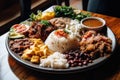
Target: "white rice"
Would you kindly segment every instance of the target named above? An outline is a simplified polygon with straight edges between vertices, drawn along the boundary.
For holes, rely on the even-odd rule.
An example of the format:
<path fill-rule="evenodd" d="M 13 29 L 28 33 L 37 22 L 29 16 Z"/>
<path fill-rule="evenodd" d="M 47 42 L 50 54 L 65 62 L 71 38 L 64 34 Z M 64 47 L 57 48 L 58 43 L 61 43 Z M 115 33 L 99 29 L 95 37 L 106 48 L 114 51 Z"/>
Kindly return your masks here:
<path fill-rule="evenodd" d="M 48 47 L 50 49 L 55 52 L 57 51 L 62 53 L 71 49 L 79 47 L 78 46 L 78 42 L 75 36 L 74 38 L 74 35 L 68 35 L 67 39 L 66 37 L 61 37 L 63 36 L 60 37 L 56 35 L 55 36 L 55 31 L 54 31 L 51 33 L 50 34 L 47 38 L 45 42 L 45 43 Z"/>
<path fill-rule="evenodd" d="M 60 69 L 64 68 L 68 68 L 69 66 L 68 62 L 67 64 L 67 59 L 66 59 L 64 54 L 63 56 L 63 54 L 59 52 L 56 52 L 46 58 L 45 59 L 41 59 L 40 63 L 41 61 L 40 66 L 44 67 L 55 68 Z"/>

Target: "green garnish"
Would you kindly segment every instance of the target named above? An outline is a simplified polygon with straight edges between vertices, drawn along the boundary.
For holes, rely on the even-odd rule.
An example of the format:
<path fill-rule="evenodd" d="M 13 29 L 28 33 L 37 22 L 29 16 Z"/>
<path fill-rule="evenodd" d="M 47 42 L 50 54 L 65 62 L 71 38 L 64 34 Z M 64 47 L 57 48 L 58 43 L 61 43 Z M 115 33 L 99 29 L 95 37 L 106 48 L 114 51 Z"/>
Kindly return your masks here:
<path fill-rule="evenodd" d="M 36 19 L 36 15 L 33 13 L 31 13 L 30 16 L 31 19 L 34 20 Z"/>
<path fill-rule="evenodd" d="M 39 20 L 40 16 L 41 18 L 42 13 L 43 12 L 39 10 L 38 9 L 37 14 L 31 13 L 30 15 L 30 19 L 34 21 L 37 20 Z"/>
<path fill-rule="evenodd" d="M 64 28 L 64 32 L 68 34 L 70 34 L 70 32 L 65 29 Z"/>
<path fill-rule="evenodd" d="M 62 17 L 60 16 L 65 17 L 67 17 L 74 18 L 75 14 L 73 8 L 72 7 L 64 6 L 56 6 L 54 9 L 56 17 Z"/>
<path fill-rule="evenodd" d="M 77 20 L 81 21 L 81 19 L 92 16 L 89 14 L 91 13 L 85 13 L 81 12 L 77 14 L 75 13 L 73 8 L 72 7 L 64 6 L 57 6 L 54 8 L 55 14 L 55 16 L 58 17 L 68 17 L 73 19 L 77 19 Z"/>
<path fill-rule="evenodd" d="M 46 26 L 50 26 L 51 25 L 49 21 L 47 20 L 41 20 L 40 23 Z"/>
<path fill-rule="evenodd" d="M 81 21 L 81 19 L 92 16 L 89 14 L 91 13 L 86 13 L 86 14 L 82 12 L 78 14 L 77 14 L 75 18 L 76 19 L 80 21 Z"/>
<path fill-rule="evenodd" d="M 75 11 L 76 10 L 69 6 L 55 6 L 54 8 L 55 16 L 58 17 L 68 17 L 73 19 L 77 19 L 77 20 L 81 21 L 81 19 L 88 17 L 92 16 L 89 14 L 91 13 L 85 13 L 81 12 L 77 14 Z M 30 18 L 31 20 L 36 21 L 40 21 L 41 20 L 42 12 L 43 11 L 39 10 L 38 9 L 37 14 L 31 13 Z"/>

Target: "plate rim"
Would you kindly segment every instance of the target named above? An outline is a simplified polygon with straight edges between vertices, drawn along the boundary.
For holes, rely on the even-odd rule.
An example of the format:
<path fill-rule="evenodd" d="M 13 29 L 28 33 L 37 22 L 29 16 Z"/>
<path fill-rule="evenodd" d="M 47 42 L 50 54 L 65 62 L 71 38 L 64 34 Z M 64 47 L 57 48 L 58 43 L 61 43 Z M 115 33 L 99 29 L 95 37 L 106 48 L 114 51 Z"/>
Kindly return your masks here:
<path fill-rule="evenodd" d="M 9 47 L 8 40 L 9 42 L 9 36 L 8 38 L 9 34 L 8 32 L 5 43 L 8 53 L 17 61 L 26 66 L 34 70 L 46 73 L 62 74 L 75 73 L 85 71 L 96 67 L 103 63 L 111 57 L 114 53 L 114 51 L 116 47 L 116 38 L 114 34 L 110 28 L 106 26 L 107 28 L 107 33 L 109 38 L 112 40 L 112 51 L 109 56 L 100 57 L 100 58 L 93 60 L 93 63 L 89 63 L 86 67 L 85 65 L 81 67 L 80 66 L 76 67 L 69 68 L 65 69 L 60 69 L 48 68 L 40 67 L 38 63 L 36 67 L 36 64 L 34 64 L 28 61 L 21 59 L 19 55 L 13 52 Z M 109 37 L 114 37 L 112 38 Z"/>

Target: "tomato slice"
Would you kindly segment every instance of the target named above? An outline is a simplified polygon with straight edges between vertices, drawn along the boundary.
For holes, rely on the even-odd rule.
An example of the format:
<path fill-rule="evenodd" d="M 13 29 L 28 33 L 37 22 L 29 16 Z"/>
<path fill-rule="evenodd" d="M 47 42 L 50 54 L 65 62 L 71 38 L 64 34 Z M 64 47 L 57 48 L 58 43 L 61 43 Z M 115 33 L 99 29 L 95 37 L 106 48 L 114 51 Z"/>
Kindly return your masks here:
<path fill-rule="evenodd" d="M 22 24 L 17 24 L 13 25 L 13 27 L 17 33 L 22 33 L 26 32 L 28 28 L 27 27 L 26 25 Z"/>
<path fill-rule="evenodd" d="M 65 30 L 60 29 L 56 31 L 55 34 L 60 37 L 64 37 L 67 38 L 68 34 L 63 31 Z"/>

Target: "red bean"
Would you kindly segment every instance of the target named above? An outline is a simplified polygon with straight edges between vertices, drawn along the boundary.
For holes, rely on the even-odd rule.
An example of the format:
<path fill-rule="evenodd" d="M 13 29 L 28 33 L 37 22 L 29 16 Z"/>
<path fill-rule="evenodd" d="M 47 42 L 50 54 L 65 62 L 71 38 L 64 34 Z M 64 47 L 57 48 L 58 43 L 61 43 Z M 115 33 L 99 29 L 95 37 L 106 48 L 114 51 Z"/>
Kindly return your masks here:
<path fill-rule="evenodd" d="M 82 66 L 82 63 L 78 63 L 78 66 Z"/>
<path fill-rule="evenodd" d="M 64 53 L 66 55 L 66 59 L 67 59 L 70 66 L 71 67 L 80 66 L 87 65 L 87 64 L 92 62 L 92 57 L 91 59 L 90 55 L 85 53 L 86 54 L 81 53 L 79 49 L 75 50 L 71 50 Z"/>
<path fill-rule="evenodd" d="M 86 65 L 87 65 L 87 61 L 84 61 L 83 64 Z"/>

